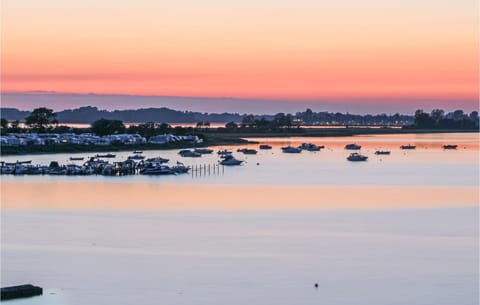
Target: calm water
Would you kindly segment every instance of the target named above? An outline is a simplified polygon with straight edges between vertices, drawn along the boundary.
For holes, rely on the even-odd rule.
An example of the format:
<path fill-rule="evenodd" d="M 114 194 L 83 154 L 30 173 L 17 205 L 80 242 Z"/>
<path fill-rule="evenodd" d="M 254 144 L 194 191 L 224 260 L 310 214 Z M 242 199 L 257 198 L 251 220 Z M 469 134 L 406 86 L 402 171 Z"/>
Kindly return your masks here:
<path fill-rule="evenodd" d="M 47 293 L 41 297 L 5 302 L 13 304 L 346 304 L 478 304 L 478 255 L 479 151 L 477 134 L 430 134 L 426 135 L 366 136 L 331 138 L 293 138 L 255 139 L 275 146 L 271 151 L 262 151 L 253 156 L 235 155 L 246 161 L 244 166 L 227 168 L 214 173 L 213 166 L 217 161 L 217 154 L 196 159 L 182 159 L 173 151 L 144 152 L 148 156 L 161 156 L 190 165 L 212 165 L 210 173 L 160 177 L 131 176 L 125 177 L 102 177 L 2 176 L 1 188 L 2 216 L 2 286 L 29 282 L 44 287 Z M 354 163 L 344 160 L 348 154 L 342 147 L 350 142 L 363 145 L 362 152 L 370 157 L 367 163 Z M 311 142 L 327 146 L 322 152 L 281 153 L 280 146 Z M 71 155 L 43 155 L 2 158 L 6 161 L 31 159 L 36 163 L 48 164 L 53 159 L 64 163 Z M 379 148 L 392 150 L 391 156 L 376 156 L 372 153 Z M 399 146 L 408 143 L 417 145 L 416 151 L 400 151 Z M 457 151 L 443 151 L 442 144 L 459 144 Z M 124 159 L 130 153 L 117 153 L 118 159 Z"/>

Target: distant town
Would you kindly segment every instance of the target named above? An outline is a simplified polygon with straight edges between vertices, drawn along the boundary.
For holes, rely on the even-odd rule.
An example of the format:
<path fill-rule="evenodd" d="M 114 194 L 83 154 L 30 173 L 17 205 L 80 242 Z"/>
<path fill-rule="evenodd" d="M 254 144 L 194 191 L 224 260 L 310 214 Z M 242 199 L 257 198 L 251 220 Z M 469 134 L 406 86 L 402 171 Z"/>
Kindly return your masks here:
<path fill-rule="evenodd" d="M 461 110 L 446 113 L 439 108 L 428 113 L 418 109 L 413 115 L 393 114 L 362 115 L 322 112 L 314 112 L 310 109 L 294 114 L 278 113 L 274 115 L 230 114 L 232 113 L 214 114 L 178 111 L 165 108 L 158 108 L 118 111 L 99 110 L 95 107 L 84 107 L 56 112 L 44 106 L 30 111 L 22 111 L 12 108 L 1 108 L 1 136 L 2 154 L 42 152 L 56 152 L 78 150 L 120 150 L 135 147 L 158 149 L 161 144 L 167 148 L 173 143 L 179 147 L 193 145 L 213 145 L 221 143 L 245 143 L 244 138 L 250 136 L 293 136 L 298 135 L 321 136 L 332 136 L 373 133 L 416 132 L 424 130 L 445 131 L 479 131 L 479 119 L 478 112 L 465 113 Z M 177 122 L 194 123 L 189 126 L 171 126 Z M 73 124 L 91 122 L 80 127 Z M 136 122 L 127 124 L 123 122 Z"/>

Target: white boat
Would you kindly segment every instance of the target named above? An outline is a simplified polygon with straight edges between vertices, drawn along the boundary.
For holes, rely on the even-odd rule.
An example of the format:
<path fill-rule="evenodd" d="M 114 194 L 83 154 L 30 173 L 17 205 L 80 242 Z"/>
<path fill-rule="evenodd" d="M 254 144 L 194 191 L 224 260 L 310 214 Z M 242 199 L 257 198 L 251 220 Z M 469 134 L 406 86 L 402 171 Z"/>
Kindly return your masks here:
<path fill-rule="evenodd" d="M 357 153 L 352 153 L 348 158 L 347 156 L 347 160 L 350 161 L 367 161 L 368 157 Z"/>
<path fill-rule="evenodd" d="M 189 166 L 186 166 L 182 163 L 177 161 L 177 165 L 176 166 L 172 166 L 171 169 L 174 173 L 189 173 L 187 172 L 191 169 L 190 168 Z"/>
<path fill-rule="evenodd" d="M 289 146 L 285 147 L 283 147 L 281 148 L 284 153 L 301 153 L 302 150 L 300 148 Z"/>
<path fill-rule="evenodd" d="M 108 153 L 106 154 L 98 154 L 94 156 L 97 158 L 114 158 L 117 156 L 114 154 Z"/>
<path fill-rule="evenodd" d="M 145 175 L 169 175 L 174 173 L 170 167 L 166 165 L 156 164 L 152 163 L 148 163 L 147 166 L 141 169 L 140 174 Z"/>
<path fill-rule="evenodd" d="M 166 159 L 161 157 L 156 157 L 152 158 L 146 159 L 146 162 L 162 163 L 166 163 L 170 160 L 168 159 Z"/>
<path fill-rule="evenodd" d="M 258 152 L 258 151 L 254 149 L 242 148 L 244 149 L 238 149 L 237 152 L 242 152 L 242 153 L 251 155 L 259 153 Z"/>
<path fill-rule="evenodd" d="M 220 161 L 220 164 L 222 165 L 231 166 L 240 165 L 244 162 L 241 160 L 239 160 L 230 155 L 231 156 L 228 156 L 224 159 Z"/>
<path fill-rule="evenodd" d="M 128 159 L 131 160 L 141 160 L 145 159 L 145 156 L 138 154 L 134 154 L 136 155 L 129 156 Z"/>
<path fill-rule="evenodd" d="M 353 143 L 351 144 L 347 144 L 345 147 L 346 150 L 360 150 L 361 148 L 361 146 Z"/>
<path fill-rule="evenodd" d="M 212 149 L 204 148 L 197 148 L 193 151 L 200 154 L 210 154 L 214 151 Z"/>
<path fill-rule="evenodd" d="M 320 151 L 322 147 L 323 148 L 325 147 L 323 146 L 318 146 L 314 144 L 310 143 L 303 143 L 298 147 L 301 149 L 309 151 Z"/>
<path fill-rule="evenodd" d="M 203 156 L 199 153 L 191 150 L 185 149 L 187 150 L 180 150 L 179 153 L 182 157 L 199 157 Z"/>

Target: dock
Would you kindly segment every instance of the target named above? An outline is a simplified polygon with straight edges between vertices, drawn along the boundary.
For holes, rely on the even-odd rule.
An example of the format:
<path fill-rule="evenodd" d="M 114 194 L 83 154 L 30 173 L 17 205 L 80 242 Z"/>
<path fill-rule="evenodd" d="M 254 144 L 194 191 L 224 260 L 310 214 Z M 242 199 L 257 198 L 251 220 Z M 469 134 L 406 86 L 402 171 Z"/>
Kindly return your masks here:
<path fill-rule="evenodd" d="M 43 289 L 40 287 L 29 284 L 14 286 L 13 286 L 1 288 L 1 293 L 0 300 L 7 300 L 21 298 L 36 296 L 44 294 L 43 293 Z"/>

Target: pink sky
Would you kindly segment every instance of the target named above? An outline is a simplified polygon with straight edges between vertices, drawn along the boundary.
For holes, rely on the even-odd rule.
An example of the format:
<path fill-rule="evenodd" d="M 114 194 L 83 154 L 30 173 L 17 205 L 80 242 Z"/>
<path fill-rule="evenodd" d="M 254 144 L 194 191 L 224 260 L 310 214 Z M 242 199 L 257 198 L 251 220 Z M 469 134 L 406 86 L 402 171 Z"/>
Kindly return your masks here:
<path fill-rule="evenodd" d="M 305 0 L 292 1 L 248 0 L 233 4 L 218 0 L 197 1 L 189 0 L 166 3 L 150 0 L 128 1 L 62 1 L 4 0 L 2 10 L 2 92 L 22 92 L 36 90 L 77 93 L 94 93 L 240 98 L 315 102 L 321 100 L 341 104 L 347 102 L 352 105 L 391 103 L 392 109 L 403 104 L 422 100 L 458 108 L 476 108 L 478 101 L 478 5 L 476 1 L 416 1 L 344 0 L 333 3 Z"/>

